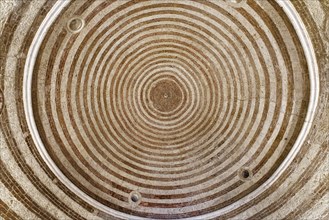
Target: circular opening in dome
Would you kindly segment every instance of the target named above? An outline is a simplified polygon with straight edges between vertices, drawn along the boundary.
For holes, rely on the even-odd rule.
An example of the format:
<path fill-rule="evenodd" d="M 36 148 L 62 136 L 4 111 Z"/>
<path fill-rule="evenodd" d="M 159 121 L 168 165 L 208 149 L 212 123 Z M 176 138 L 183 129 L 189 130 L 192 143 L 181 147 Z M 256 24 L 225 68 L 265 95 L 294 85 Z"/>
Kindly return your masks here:
<path fill-rule="evenodd" d="M 250 180 L 252 177 L 252 173 L 250 169 L 248 168 L 241 168 L 239 172 L 239 177 L 243 180 Z"/>
<path fill-rule="evenodd" d="M 73 33 L 77 33 L 81 31 L 84 26 L 84 24 L 85 24 L 83 19 L 79 18 L 73 18 L 68 21 L 67 26 L 68 30 Z"/>
<path fill-rule="evenodd" d="M 129 202 L 134 205 L 138 205 L 139 204 L 141 200 L 141 196 L 140 193 L 139 193 L 135 191 L 133 191 L 132 193 L 131 191 L 129 198 Z"/>
<path fill-rule="evenodd" d="M 242 175 L 244 179 L 245 177 L 245 179 L 249 177 L 250 175 L 249 171 L 247 170 L 243 170 Z"/>
<path fill-rule="evenodd" d="M 131 200 L 136 203 L 136 202 L 140 201 L 139 200 L 138 196 L 134 194 L 134 195 L 131 196 Z"/>

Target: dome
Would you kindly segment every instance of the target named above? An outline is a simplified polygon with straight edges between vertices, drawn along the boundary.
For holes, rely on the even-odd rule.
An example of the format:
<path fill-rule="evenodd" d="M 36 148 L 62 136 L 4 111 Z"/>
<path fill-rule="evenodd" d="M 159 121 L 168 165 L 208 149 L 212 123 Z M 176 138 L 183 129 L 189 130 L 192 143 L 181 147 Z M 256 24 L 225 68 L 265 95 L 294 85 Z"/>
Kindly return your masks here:
<path fill-rule="evenodd" d="M 329 155 L 329 91 L 328 87 L 329 55 L 329 5 L 324 1 L 315 1 L 193 0 L 58 1 L 36 0 L 29 1 L 5 0 L 0 2 L 1 13 L 0 17 L 1 57 L 0 82 L 1 204 L 0 215 L 5 219 L 252 219 L 328 219 L 329 183 L 328 173 Z"/>

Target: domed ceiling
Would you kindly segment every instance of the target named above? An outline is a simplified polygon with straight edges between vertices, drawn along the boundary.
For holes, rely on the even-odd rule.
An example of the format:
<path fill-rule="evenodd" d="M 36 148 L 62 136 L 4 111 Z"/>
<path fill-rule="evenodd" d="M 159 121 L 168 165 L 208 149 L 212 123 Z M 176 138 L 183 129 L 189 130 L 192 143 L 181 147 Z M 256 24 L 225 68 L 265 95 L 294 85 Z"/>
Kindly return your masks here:
<path fill-rule="evenodd" d="M 329 46 L 329 5 L 326 1 L 188 0 L 141 0 L 53 1 L 39 0 L 31 1 L 5 0 L 0 3 L 1 56 L 0 83 L 0 136 L 1 152 L 0 215 L 5 219 L 325 219 L 329 217 Z"/>

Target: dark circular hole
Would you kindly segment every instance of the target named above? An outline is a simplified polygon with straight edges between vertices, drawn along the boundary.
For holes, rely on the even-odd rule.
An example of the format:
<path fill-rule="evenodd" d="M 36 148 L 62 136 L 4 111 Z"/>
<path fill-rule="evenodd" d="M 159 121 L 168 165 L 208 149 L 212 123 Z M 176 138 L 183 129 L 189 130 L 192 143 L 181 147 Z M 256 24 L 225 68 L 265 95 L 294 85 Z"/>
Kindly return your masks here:
<path fill-rule="evenodd" d="M 132 195 L 131 196 L 131 200 L 132 202 L 136 203 L 140 200 L 139 199 L 138 195 L 134 194 Z"/>
<path fill-rule="evenodd" d="M 249 177 L 250 177 L 250 172 L 247 170 L 243 170 L 242 173 L 242 177 L 246 179 Z"/>

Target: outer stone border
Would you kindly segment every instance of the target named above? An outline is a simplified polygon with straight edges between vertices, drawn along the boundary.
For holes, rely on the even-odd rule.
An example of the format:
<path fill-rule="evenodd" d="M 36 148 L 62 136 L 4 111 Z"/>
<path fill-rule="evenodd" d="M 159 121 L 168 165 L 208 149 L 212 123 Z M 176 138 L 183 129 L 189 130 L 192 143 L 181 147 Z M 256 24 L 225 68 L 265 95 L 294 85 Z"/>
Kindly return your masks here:
<path fill-rule="evenodd" d="M 319 76 L 317 62 L 313 46 L 305 26 L 296 10 L 290 1 L 284 0 L 277 0 L 277 2 L 283 9 L 293 25 L 301 43 L 304 51 L 308 66 L 310 82 L 310 99 L 306 118 L 301 131 L 294 145 L 286 158 L 275 172 L 266 182 L 253 192 L 232 204 L 224 208 L 198 217 L 202 219 L 214 218 L 227 213 L 249 202 L 258 196 L 270 187 L 280 176 L 286 169 L 295 157 L 299 151 L 304 142 L 306 137 L 310 130 L 319 98 Z M 31 88 L 33 71 L 39 49 L 42 42 L 48 30 L 60 13 L 71 1 L 57 1 L 56 3 L 46 16 L 38 30 L 34 38 L 28 53 L 24 69 L 23 90 L 23 99 L 26 119 L 34 142 L 39 152 L 43 159 L 58 179 L 79 197 L 97 209 L 116 217 L 126 219 L 146 219 L 130 215 L 114 210 L 98 202 L 86 194 L 74 185 L 61 171 L 56 165 L 49 155 L 41 139 L 35 123 L 32 106 Z M 189 220 L 194 218 L 185 218 Z"/>
<path fill-rule="evenodd" d="M 0 90 L 0 117 L 2 112 L 2 111 L 4 108 L 4 95 L 1 89 Z"/>

